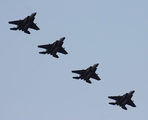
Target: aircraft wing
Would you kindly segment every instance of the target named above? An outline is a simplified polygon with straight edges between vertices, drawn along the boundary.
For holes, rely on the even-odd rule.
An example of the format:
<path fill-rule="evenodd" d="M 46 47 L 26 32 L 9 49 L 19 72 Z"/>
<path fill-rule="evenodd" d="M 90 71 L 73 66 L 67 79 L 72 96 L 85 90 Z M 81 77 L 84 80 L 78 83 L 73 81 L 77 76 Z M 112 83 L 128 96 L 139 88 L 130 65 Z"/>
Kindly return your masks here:
<path fill-rule="evenodd" d="M 48 44 L 44 45 L 40 45 L 38 46 L 39 48 L 50 49 L 50 47 L 53 45 L 51 44 Z"/>
<path fill-rule="evenodd" d="M 64 54 L 68 54 L 66 50 L 62 47 L 57 51 Z"/>
<path fill-rule="evenodd" d="M 127 101 L 127 104 L 133 107 L 137 107 L 136 106 L 132 100 L 131 99 L 128 103 Z"/>
<path fill-rule="evenodd" d="M 18 20 L 14 21 L 10 21 L 7 23 L 12 24 L 13 24 L 17 25 L 22 24 L 23 20 Z"/>
<path fill-rule="evenodd" d="M 30 25 L 29 28 L 37 30 L 39 30 L 38 26 L 34 23 Z"/>
<path fill-rule="evenodd" d="M 79 74 L 84 74 L 86 70 L 75 70 L 71 72 Z"/>
<path fill-rule="evenodd" d="M 97 74 L 95 73 L 91 75 L 91 78 L 93 78 L 97 80 L 101 80 Z"/>
<path fill-rule="evenodd" d="M 121 96 L 108 96 L 108 98 L 118 101 L 119 100 L 123 97 Z"/>

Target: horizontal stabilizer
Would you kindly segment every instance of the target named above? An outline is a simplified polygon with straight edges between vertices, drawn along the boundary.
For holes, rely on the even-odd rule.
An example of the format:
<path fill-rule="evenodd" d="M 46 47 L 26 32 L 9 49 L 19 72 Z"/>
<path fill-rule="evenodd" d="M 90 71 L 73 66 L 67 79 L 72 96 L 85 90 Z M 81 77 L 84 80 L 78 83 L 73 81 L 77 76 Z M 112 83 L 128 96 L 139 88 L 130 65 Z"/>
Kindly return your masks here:
<path fill-rule="evenodd" d="M 72 77 L 75 79 L 80 79 L 80 77 Z"/>
<path fill-rule="evenodd" d="M 25 33 L 30 34 L 30 32 L 28 31 L 24 31 Z"/>
<path fill-rule="evenodd" d="M 38 52 L 41 54 L 46 54 L 46 52 L 42 51 L 44 52 Z"/>
<path fill-rule="evenodd" d="M 19 28 L 10 28 L 10 30 L 17 30 Z"/>
<path fill-rule="evenodd" d="M 108 104 L 115 105 L 116 105 L 116 103 L 111 102 Z"/>
<path fill-rule="evenodd" d="M 90 80 L 86 80 L 87 83 L 91 84 L 92 82 Z"/>
<path fill-rule="evenodd" d="M 125 110 L 126 110 L 128 109 L 124 106 L 121 107 Z"/>
<path fill-rule="evenodd" d="M 52 57 L 59 58 L 59 56 L 55 54 L 56 55 L 52 55 L 54 56 Z"/>

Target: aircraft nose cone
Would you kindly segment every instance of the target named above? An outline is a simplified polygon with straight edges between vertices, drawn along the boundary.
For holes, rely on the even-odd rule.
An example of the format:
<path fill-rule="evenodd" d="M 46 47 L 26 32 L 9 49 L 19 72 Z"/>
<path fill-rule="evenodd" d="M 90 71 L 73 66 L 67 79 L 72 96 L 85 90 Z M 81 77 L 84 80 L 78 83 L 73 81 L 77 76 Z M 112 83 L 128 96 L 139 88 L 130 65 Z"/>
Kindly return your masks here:
<path fill-rule="evenodd" d="M 135 91 L 136 90 L 131 91 L 134 93 Z"/>
<path fill-rule="evenodd" d="M 96 68 L 99 64 L 97 64 L 99 63 L 95 64 Z"/>
<path fill-rule="evenodd" d="M 65 37 L 62 37 L 60 40 L 60 41 L 64 41 Z"/>
<path fill-rule="evenodd" d="M 62 37 L 62 40 L 66 39 L 64 38 L 66 37 Z"/>
<path fill-rule="evenodd" d="M 98 62 L 97 64 L 95 64 L 91 67 L 95 68 L 99 65 Z"/>
<path fill-rule="evenodd" d="M 38 13 L 35 12 L 31 14 L 33 15 L 34 16 Z"/>
<path fill-rule="evenodd" d="M 130 92 L 132 93 L 132 94 L 136 91 L 134 90 Z"/>

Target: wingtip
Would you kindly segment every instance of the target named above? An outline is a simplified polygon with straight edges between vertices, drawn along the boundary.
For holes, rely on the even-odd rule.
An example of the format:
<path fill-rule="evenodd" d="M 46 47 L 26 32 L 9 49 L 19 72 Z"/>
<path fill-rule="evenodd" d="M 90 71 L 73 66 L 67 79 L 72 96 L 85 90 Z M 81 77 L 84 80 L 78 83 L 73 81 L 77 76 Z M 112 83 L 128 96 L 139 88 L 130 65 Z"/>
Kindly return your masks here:
<path fill-rule="evenodd" d="M 8 21 L 9 24 L 11 24 L 11 21 Z"/>
<path fill-rule="evenodd" d="M 38 45 L 38 48 L 41 48 L 42 45 Z"/>

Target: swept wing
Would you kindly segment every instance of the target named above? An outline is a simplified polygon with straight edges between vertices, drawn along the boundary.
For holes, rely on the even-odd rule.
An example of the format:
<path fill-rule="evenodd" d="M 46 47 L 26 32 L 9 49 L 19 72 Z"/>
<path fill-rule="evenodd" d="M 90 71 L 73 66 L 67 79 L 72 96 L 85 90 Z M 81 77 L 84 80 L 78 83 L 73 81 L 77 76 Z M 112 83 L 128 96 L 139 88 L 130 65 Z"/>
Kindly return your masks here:
<path fill-rule="evenodd" d="M 32 23 L 29 27 L 29 28 L 37 30 L 39 30 L 39 27 L 34 23 Z"/>
<path fill-rule="evenodd" d="M 130 100 L 126 103 L 129 105 L 133 107 L 137 107 L 136 106 L 132 100 Z"/>
<path fill-rule="evenodd" d="M 101 80 L 99 76 L 95 73 L 94 72 L 91 76 L 91 78 L 93 78 L 97 80 Z"/>
<path fill-rule="evenodd" d="M 80 74 L 80 75 L 85 73 L 87 71 L 85 70 L 75 70 L 71 72 L 75 73 Z"/>
<path fill-rule="evenodd" d="M 17 20 L 15 21 L 9 21 L 9 24 L 12 24 L 19 25 L 23 23 L 23 20 Z"/>
<path fill-rule="evenodd" d="M 62 47 L 57 51 L 64 54 L 68 54 L 66 50 Z"/>
<path fill-rule="evenodd" d="M 39 48 L 50 49 L 50 48 L 52 45 L 53 44 L 49 44 L 45 45 L 40 45 L 38 46 Z"/>
<path fill-rule="evenodd" d="M 123 97 L 121 96 L 109 96 L 108 98 L 118 101 L 119 100 Z"/>

